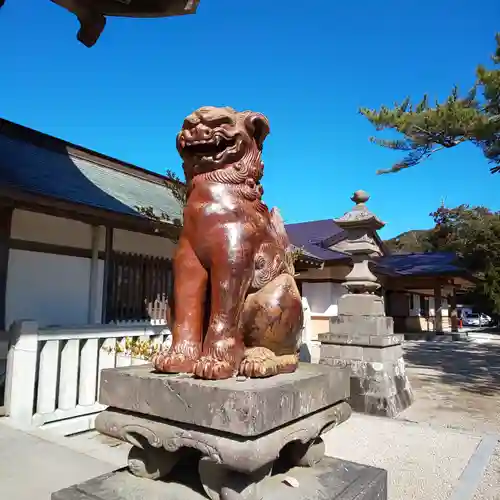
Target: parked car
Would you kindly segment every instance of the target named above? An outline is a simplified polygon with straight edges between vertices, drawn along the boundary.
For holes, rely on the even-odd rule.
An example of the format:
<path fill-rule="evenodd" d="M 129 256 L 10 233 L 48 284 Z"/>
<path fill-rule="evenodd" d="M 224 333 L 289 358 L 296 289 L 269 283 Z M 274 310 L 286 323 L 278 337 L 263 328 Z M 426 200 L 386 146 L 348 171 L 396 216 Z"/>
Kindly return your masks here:
<path fill-rule="evenodd" d="M 463 326 L 476 326 L 480 327 L 489 325 L 491 322 L 491 318 L 483 313 L 471 313 L 463 318 Z"/>

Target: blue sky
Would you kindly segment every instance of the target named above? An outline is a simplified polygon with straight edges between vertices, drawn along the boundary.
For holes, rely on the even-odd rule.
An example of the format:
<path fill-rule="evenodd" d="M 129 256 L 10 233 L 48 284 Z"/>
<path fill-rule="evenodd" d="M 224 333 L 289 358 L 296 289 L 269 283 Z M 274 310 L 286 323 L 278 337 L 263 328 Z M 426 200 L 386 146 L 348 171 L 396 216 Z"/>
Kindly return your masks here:
<path fill-rule="evenodd" d="M 369 143 L 373 129 L 357 111 L 360 106 L 375 107 L 403 99 L 408 94 L 418 98 L 426 91 L 433 97 L 444 98 L 455 82 L 467 88 L 474 82 L 474 69 L 479 62 L 489 63 L 500 13 L 499 1 L 482 0 L 480 9 L 472 9 L 469 0 L 403 2 L 394 0 L 349 2 L 254 1 L 201 0 L 197 15 L 153 20 L 111 18 L 98 44 L 90 50 L 76 42 L 78 23 L 70 13 L 46 0 L 8 0 L 0 13 L 0 44 L 3 48 L 0 66 L 0 116 L 161 173 L 168 168 L 181 173 L 181 164 L 175 148 L 175 136 L 185 115 L 201 105 L 227 105 L 264 112 L 270 119 L 271 133 L 265 144 L 265 202 L 279 206 L 287 223 L 339 216 L 351 207 L 350 194 L 357 189 L 365 189 L 372 195 L 369 205 L 387 224 L 381 235 L 388 238 L 408 229 L 430 227 L 429 213 L 439 205 L 442 197 L 450 207 L 462 203 L 483 204 L 500 210 L 500 175 L 491 176 L 480 151 L 468 146 L 439 155 L 420 166 L 394 175 L 376 176 L 376 169 L 389 167 L 399 156 Z"/>

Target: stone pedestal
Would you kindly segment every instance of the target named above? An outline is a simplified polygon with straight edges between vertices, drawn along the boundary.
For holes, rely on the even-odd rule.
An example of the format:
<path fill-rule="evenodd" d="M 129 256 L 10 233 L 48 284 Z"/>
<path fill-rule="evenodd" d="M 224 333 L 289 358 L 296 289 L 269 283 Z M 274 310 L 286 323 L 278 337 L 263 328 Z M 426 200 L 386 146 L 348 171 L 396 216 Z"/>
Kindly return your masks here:
<path fill-rule="evenodd" d="M 280 470 L 262 483 L 261 498 L 265 500 L 330 500 L 387 500 L 387 471 L 377 468 L 331 458 L 326 458 L 314 468 L 295 467 L 284 472 Z M 53 500 L 206 500 L 205 494 L 189 472 L 193 465 L 185 462 L 175 470 L 175 477 L 168 485 L 168 495 L 165 494 L 166 484 L 161 481 L 148 481 L 132 475 L 125 471 L 110 473 L 57 492 L 52 495 Z M 296 481 L 295 487 L 290 487 L 290 477 Z"/>
<path fill-rule="evenodd" d="M 101 373 L 100 402 L 110 407 L 96 418 L 96 429 L 102 433 L 133 444 L 129 457 L 128 471 L 137 477 L 150 481 L 175 476 L 172 471 L 181 462 L 197 463 L 195 467 L 190 466 L 189 470 L 196 470 L 206 495 L 212 500 L 237 499 L 260 500 L 262 486 L 284 463 L 288 469 L 295 467 L 315 467 L 323 461 L 325 448 L 321 435 L 349 418 L 352 410 L 346 401 L 349 396 L 349 370 L 304 363 L 296 372 L 263 379 L 233 379 L 214 381 L 196 379 L 187 375 L 168 375 L 154 373 L 150 364 L 106 370 Z M 166 498 L 171 498 L 170 483 L 162 484 Z"/>
<path fill-rule="evenodd" d="M 350 372 L 350 395 L 349 402 L 354 411 L 375 415 L 393 417 L 412 404 L 413 396 L 410 384 L 406 374 L 401 343 L 404 336 L 393 334 L 393 318 L 384 316 L 382 299 L 372 294 L 361 295 L 347 294 L 339 302 L 339 316 L 331 319 L 329 333 L 320 334 L 321 348 L 320 363 L 331 366 L 348 368 Z M 352 314 L 344 314 L 345 310 Z"/>

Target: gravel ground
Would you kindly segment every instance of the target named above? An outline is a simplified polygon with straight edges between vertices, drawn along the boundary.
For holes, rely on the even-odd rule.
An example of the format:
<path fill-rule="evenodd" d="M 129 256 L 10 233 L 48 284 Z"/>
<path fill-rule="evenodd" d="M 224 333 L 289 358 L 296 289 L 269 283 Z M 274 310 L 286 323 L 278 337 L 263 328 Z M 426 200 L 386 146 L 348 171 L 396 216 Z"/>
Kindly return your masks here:
<path fill-rule="evenodd" d="M 457 487 L 461 476 L 480 442 L 480 437 L 467 432 L 417 423 L 359 414 L 353 414 L 349 420 L 327 434 L 325 440 L 328 454 L 335 457 L 386 469 L 388 473 L 388 500 L 449 500 Z"/>
<path fill-rule="evenodd" d="M 481 434 L 486 433 L 500 434 L 500 341 L 478 342 L 423 342 L 407 342 L 404 347 L 407 372 L 415 394 L 415 403 L 397 418 L 417 422 L 423 422 L 466 430 Z"/>
<path fill-rule="evenodd" d="M 489 434 L 500 436 L 500 336 L 471 333 L 471 342 L 407 342 L 404 347 L 407 370 L 415 395 L 415 403 L 398 416 L 398 420 L 405 420 L 433 426 L 450 428 L 479 436 Z M 491 458 L 472 500 L 500 500 L 500 444 Z"/>

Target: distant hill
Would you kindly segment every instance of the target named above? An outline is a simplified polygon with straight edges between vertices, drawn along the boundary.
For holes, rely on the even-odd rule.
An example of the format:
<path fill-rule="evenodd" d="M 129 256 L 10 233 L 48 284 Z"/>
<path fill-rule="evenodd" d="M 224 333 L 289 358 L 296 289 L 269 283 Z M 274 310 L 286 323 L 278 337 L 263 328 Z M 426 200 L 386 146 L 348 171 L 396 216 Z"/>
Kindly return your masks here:
<path fill-rule="evenodd" d="M 395 237 L 384 241 L 393 253 L 397 253 L 418 252 L 422 252 L 428 249 L 426 242 L 428 236 L 432 230 L 412 230 L 402 233 Z"/>

